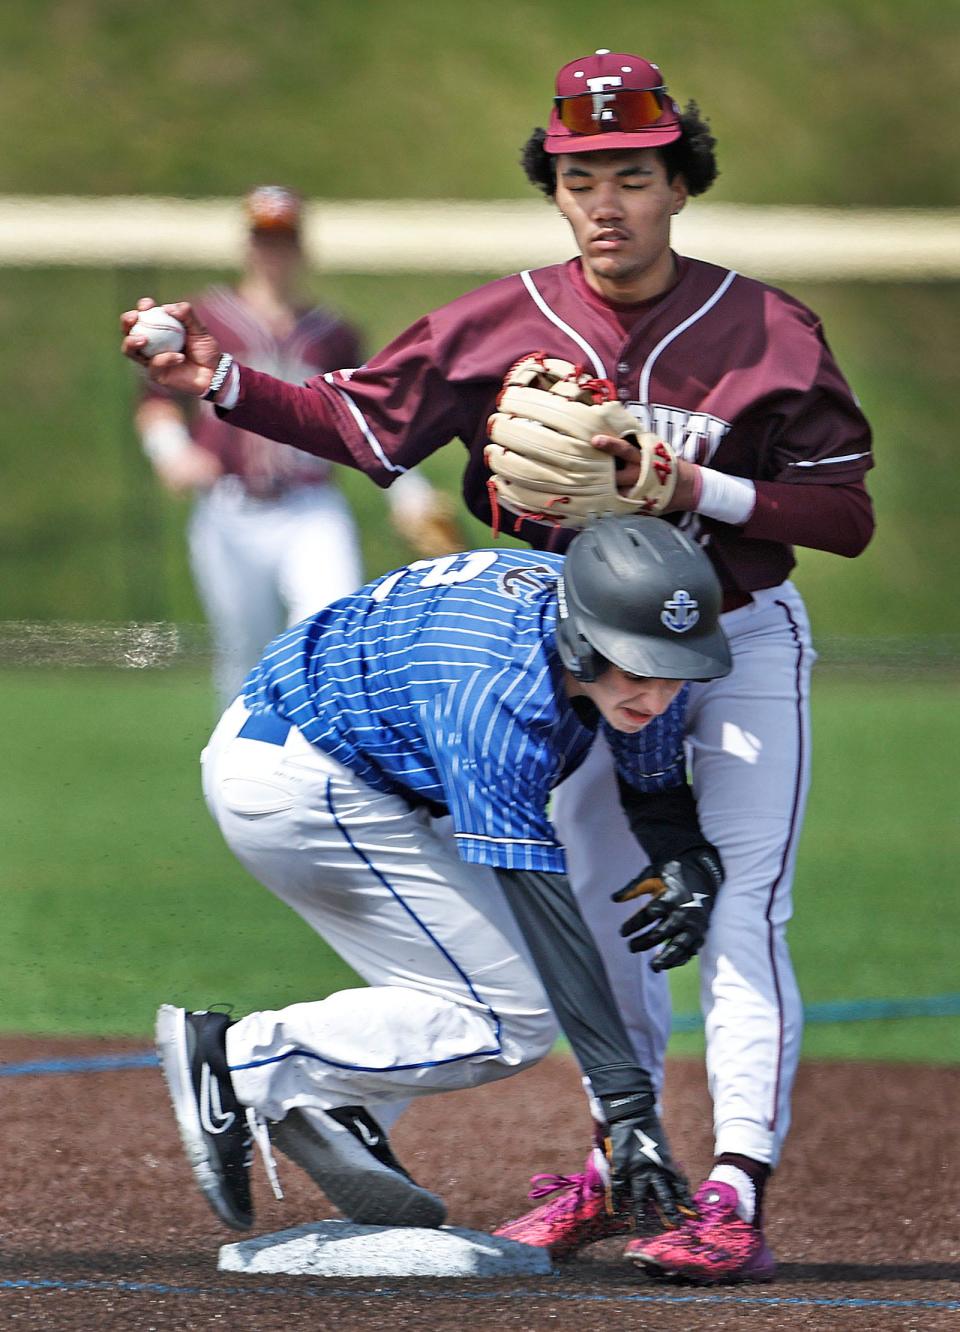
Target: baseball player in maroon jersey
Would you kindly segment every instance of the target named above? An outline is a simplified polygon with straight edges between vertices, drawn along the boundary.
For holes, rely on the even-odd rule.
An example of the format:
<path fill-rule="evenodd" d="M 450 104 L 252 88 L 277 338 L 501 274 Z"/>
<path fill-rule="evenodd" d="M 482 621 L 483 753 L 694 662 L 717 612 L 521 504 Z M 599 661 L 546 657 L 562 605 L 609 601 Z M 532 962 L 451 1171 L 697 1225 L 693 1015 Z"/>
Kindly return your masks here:
<path fill-rule="evenodd" d="M 294 623 L 353 590 L 363 581 L 358 537 L 350 509 L 332 479 L 330 462 L 280 443 L 270 443 L 217 416 L 211 405 L 168 393 L 148 381 L 134 418 L 142 445 L 160 481 L 173 493 L 197 492 L 189 527 L 189 552 L 195 583 L 210 624 L 214 643 L 214 680 L 220 702 L 229 703 L 266 643 L 286 624 Z M 196 304 L 197 313 L 222 346 L 247 364 L 297 384 L 329 368 L 358 364 L 362 358 L 359 332 L 338 315 L 308 299 L 302 199 L 286 187 L 269 185 L 253 188 L 243 200 L 247 239 L 243 270 L 236 285 L 213 285 Z M 416 539 L 418 523 L 439 519 L 440 498 L 423 479 L 413 474 L 394 494 L 390 510 L 399 529 L 422 554 L 441 554 Z"/>
<path fill-rule="evenodd" d="M 638 56 L 600 51 L 561 68 L 548 130 L 535 130 L 524 149 L 524 170 L 569 221 L 579 254 L 566 263 L 504 277 L 424 316 L 360 368 L 318 376 L 299 389 L 231 360 L 187 304 L 167 306 L 189 326 L 186 352 L 155 357 L 149 372 L 156 381 L 213 400 L 224 420 L 364 471 L 384 487 L 457 435 L 468 447 L 462 493 L 474 515 L 496 524 L 487 462 L 488 424 L 507 369 L 533 351 L 564 359 L 613 384 L 616 398 L 676 454 L 676 484 L 667 514 L 706 548 L 720 577 L 735 668 L 726 679 L 692 686 L 686 722 L 690 768 L 704 832 L 719 849 L 727 872 L 700 961 L 709 1084 L 715 1111 L 715 1166 L 697 1194 L 699 1217 L 652 1240 L 632 1239 L 626 1254 L 651 1274 L 676 1273 L 694 1281 L 764 1280 L 775 1270 L 761 1227 L 764 1185 L 781 1156 L 800 1045 L 802 1008 L 786 945 L 793 871 L 809 778 L 808 682 L 814 654 L 802 599 L 789 579 L 797 545 L 856 557 L 871 538 L 874 516 L 863 478 L 872 463 L 869 426 L 828 349 L 817 315 L 785 293 L 734 272 L 673 252 L 670 220 L 716 178 L 714 141 L 694 102 L 681 112 L 657 67 Z M 580 769 L 557 790 L 554 807 L 581 907 L 597 939 L 639 1060 L 661 1077 L 670 1018 L 666 978 L 628 953 L 619 932 L 626 912 L 610 896 L 638 873 L 636 854 L 619 808 L 610 754 L 597 743 Z M 604 1213 L 602 1163 L 592 1151 L 582 1174 L 555 1178 L 555 1197 L 500 1231 L 563 1255 L 620 1227 Z M 625 438 L 598 434 L 591 444 L 618 459 L 617 490 L 628 495 L 637 479 L 640 451 Z M 570 535 L 548 515 L 511 518 L 511 529 L 537 547 L 564 546 Z M 128 334 L 137 314 L 125 314 L 124 353 L 138 359 L 142 343 Z"/>

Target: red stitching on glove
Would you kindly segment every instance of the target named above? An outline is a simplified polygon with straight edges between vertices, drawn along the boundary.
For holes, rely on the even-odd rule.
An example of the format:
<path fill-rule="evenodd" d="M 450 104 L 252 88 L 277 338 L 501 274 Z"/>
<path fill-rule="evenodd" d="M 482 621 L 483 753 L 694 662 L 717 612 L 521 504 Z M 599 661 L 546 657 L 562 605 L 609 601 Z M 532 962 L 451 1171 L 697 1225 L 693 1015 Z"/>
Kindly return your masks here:
<path fill-rule="evenodd" d="M 493 476 L 487 479 L 486 485 L 491 511 L 491 525 L 492 535 L 496 538 L 500 533 L 500 508 Z"/>

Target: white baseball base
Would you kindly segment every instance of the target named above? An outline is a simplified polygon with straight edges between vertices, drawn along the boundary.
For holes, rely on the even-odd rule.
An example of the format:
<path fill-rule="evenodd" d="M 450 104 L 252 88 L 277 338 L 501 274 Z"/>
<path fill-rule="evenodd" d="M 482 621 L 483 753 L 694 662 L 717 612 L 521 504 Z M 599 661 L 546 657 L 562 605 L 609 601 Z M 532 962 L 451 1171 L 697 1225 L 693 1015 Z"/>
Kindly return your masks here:
<path fill-rule="evenodd" d="M 449 1277 L 476 1278 L 550 1273 L 553 1269 L 547 1251 L 481 1232 L 446 1226 L 437 1229 L 367 1226 L 328 1219 L 220 1247 L 218 1270 L 232 1272 L 340 1277 L 386 1276 Z"/>

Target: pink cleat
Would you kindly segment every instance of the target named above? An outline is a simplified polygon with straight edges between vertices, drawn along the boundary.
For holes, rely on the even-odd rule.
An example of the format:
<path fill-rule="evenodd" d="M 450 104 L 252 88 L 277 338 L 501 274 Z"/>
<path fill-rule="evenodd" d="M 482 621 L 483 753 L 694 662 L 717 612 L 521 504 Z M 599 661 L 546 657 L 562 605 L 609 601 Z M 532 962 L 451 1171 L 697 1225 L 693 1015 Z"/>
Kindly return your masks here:
<path fill-rule="evenodd" d="M 496 1229 L 493 1235 L 548 1250 L 553 1259 L 562 1260 L 571 1256 L 583 1246 L 596 1241 L 629 1232 L 633 1227 L 629 1216 L 614 1216 L 607 1212 L 605 1182 L 591 1151 L 586 1161 L 584 1173 L 571 1175 L 538 1174 L 531 1178 L 530 1200 L 556 1194 L 551 1200 Z"/>
<path fill-rule="evenodd" d="M 693 1197 L 699 1217 L 685 1222 L 677 1229 L 661 1233 L 650 1239 L 638 1238 L 628 1242 L 624 1256 L 638 1265 L 650 1276 L 675 1278 L 698 1284 L 770 1281 L 776 1274 L 776 1264 L 760 1230 L 740 1218 L 736 1211 L 738 1200 L 735 1189 L 722 1182 L 706 1180 Z"/>

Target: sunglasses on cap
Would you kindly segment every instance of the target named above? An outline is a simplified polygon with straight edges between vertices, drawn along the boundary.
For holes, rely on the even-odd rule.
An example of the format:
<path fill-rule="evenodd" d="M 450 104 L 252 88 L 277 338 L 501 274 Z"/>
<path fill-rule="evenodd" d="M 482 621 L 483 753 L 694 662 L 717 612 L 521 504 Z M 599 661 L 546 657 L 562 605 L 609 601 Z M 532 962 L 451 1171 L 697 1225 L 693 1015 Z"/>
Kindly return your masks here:
<path fill-rule="evenodd" d="M 554 101 L 561 124 L 573 133 L 592 134 L 608 131 L 631 132 L 650 127 L 658 121 L 669 104 L 666 88 L 662 87 L 640 90 L 615 88 L 563 97 L 555 97 Z"/>

